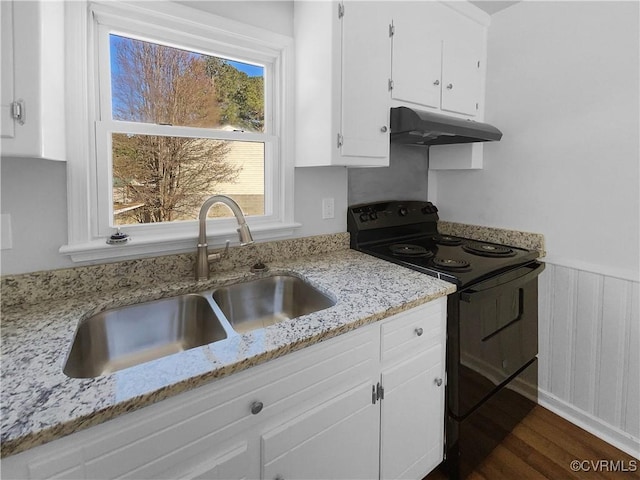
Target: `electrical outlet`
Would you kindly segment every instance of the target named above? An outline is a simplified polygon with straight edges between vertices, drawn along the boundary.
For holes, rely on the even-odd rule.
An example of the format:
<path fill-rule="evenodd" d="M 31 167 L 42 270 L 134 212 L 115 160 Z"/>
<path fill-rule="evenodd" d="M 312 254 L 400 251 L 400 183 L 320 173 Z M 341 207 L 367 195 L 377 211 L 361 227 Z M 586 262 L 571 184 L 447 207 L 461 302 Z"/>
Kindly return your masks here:
<path fill-rule="evenodd" d="M 325 219 L 331 219 L 335 217 L 334 208 L 334 198 L 323 198 L 322 201 L 322 218 Z"/>

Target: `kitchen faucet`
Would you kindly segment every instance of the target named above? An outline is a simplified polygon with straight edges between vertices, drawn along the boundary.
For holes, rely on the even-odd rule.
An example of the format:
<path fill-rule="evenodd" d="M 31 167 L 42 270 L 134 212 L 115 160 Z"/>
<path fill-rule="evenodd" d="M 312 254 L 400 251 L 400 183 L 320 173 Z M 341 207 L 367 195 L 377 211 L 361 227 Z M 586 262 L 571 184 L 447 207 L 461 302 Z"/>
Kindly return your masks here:
<path fill-rule="evenodd" d="M 231 198 L 225 195 L 213 195 L 205 200 L 202 205 L 199 214 L 199 234 L 197 248 L 197 258 L 195 268 L 195 272 L 196 280 L 205 279 L 209 279 L 209 263 L 212 261 L 219 261 L 228 253 L 229 241 L 227 241 L 225 249 L 222 253 L 218 252 L 209 254 L 207 242 L 206 225 L 207 215 L 210 208 L 215 204 L 222 203 L 229 207 L 233 213 L 237 221 L 239 226 L 237 230 L 241 246 L 252 244 L 254 242 L 253 238 L 242 211 L 238 204 Z"/>

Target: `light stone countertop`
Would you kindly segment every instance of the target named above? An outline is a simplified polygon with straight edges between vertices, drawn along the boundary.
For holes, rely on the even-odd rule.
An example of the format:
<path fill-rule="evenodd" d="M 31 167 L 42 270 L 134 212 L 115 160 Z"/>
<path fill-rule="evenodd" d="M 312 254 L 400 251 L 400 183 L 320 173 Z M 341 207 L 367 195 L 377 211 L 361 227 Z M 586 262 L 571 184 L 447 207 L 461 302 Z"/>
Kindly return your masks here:
<path fill-rule="evenodd" d="M 536 233 L 492 227 L 465 224 L 440 220 L 438 223 L 438 230 L 440 234 L 462 237 L 471 239 L 538 251 L 540 259 L 546 256 L 544 235 Z"/>
<path fill-rule="evenodd" d="M 198 282 L 187 279 L 154 282 L 150 287 L 135 286 L 108 292 L 90 292 L 65 299 L 45 299 L 39 303 L 2 306 L 2 384 L 1 401 L 2 419 L 1 456 L 7 456 L 56 439 L 209 382 L 384 318 L 454 292 L 455 285 L 349 249 L 340 250 L 269 263 L 270 270 L 266 275 L 289 273 L 302 277 L 338 301 L 333 307 L 205 346 L 196 348 L 93 379 L 75 379 L 65 376 L 62 370 L 79 321 L 106 309 L 183 293 L 204 291 L 223 285 L 257 277 L 246 266 L 212 274 L 211 280 Z"/>

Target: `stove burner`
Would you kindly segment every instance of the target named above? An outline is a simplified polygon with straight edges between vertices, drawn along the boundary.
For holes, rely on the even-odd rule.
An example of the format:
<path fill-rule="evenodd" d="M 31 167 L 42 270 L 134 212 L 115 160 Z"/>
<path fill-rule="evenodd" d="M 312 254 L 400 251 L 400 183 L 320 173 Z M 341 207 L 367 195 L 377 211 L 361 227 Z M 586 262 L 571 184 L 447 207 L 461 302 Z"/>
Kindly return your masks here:
<path fill-rule="evenodd" d="M 445 246 L 455 246 L 460 245 L 462 244 L 462 240 L 458 238 L 446 235 L 438 235 L 434 237 L 434 240 L 437 244 Z"/>
<path fill-rule="evenodd" d="M 436 257 L 432 261 L 435 266 L 445 269 L 452 270 L 461 270 L 470 267 L 470 263 L 465 260 L 458 260 L 445 258 Z"/>
<path fill-rule="evenodd" d="M 474 254 L 482 256 L 491 257 L 508 257 L 515 256 L 516 252 L 510 248 L 505 246 L 488 244 L 475 242 L 463 245 L 463 249 L 468 252 Z"/>
<path fill-rule="evenodd" d="M 421 257 L 428 257 L 433 256 L 433 253 L 422 246 L 410 244 L 394 244 L 389 246 L 390 251 L 394 255 L 400 256 Z"/>

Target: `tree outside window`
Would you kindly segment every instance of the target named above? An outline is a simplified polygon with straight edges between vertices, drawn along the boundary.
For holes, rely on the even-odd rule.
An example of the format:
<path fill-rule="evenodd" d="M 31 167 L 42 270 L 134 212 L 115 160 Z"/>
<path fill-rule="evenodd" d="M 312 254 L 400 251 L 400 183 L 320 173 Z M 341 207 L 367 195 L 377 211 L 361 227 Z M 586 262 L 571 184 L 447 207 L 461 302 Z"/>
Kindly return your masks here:
<path fill-rule="evenodd" d="M 110 34 L 112 103 L 113 120 L 128 122 L 237 131 L 264 132 L 264 68 L 148 42 Z M 113 222 L 117 225 L 163 222 L 196 219 L 201 202 L 211 194 L 232 192 L 247 214 L 264 214 L 264 143 L 192 137 L 121 133 L 112 133 L 112 156 Z M 212 210 L 213 215 L 228 215 L 225 210 Z"/>

